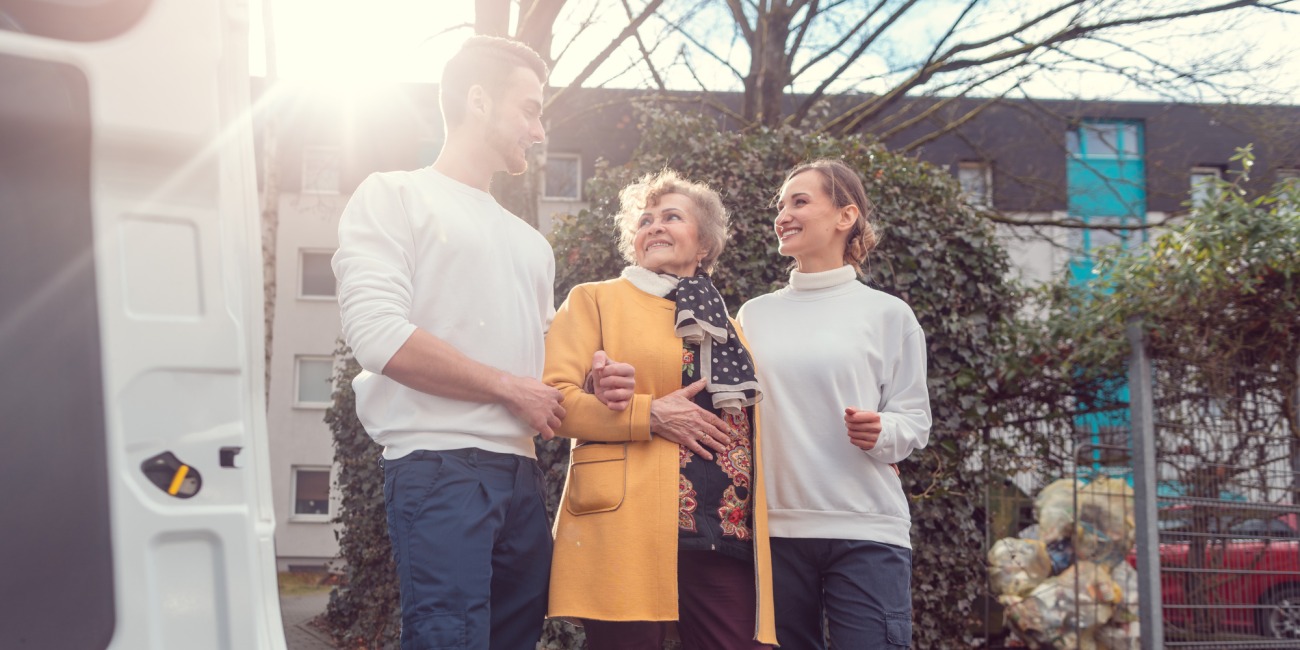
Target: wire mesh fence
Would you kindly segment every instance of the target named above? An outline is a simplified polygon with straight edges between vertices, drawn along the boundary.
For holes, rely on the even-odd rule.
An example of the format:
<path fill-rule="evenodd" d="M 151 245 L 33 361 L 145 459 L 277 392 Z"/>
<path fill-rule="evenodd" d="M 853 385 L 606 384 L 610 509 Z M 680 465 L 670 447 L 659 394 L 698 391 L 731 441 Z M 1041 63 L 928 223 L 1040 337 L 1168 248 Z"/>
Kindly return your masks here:
<path fill-rule="evenodd" d="M 1171 648 L 1300 648 L 1300 528 L 1297 524 L 1298 439 L 1294 433 L 1294 389 L 1276 367 L 1190 364 L 1174 359 L 1155 359 L 1152 363 L 1162 593 L 1165 646 Z"/>
<path fill-rule="evenodd" d="M 1135 545 L 1141 499 L 1135 506 L 1133 432 L 1144 430 L 1131 422 L 1128 386 L 1092 392 L 1062 404 L 1044 405 L 1040 414 L 986 432 L 989 452 L 1010 455 L 997 465 L 1017 470 L 989 481 L 985 505 L 991 583 L 982 603 L 982 646 L 1066 649 L 1211 648 L 1300 648 L 1300 458 L 1296 424 L 1295 375 L 1263 364 L 1192 364 L 1172 359 L 1152 360 L 1145 389 L 1150 396 L 1155 475 L 1152 485 L 1157 565 L 1160 597 L 1140 602 L 1138 586 L 1147 567 L 1138 560 Z M 1155 603 L 1148 625 L 1162 630 L 1142 632 L 1140 611 Z"/>

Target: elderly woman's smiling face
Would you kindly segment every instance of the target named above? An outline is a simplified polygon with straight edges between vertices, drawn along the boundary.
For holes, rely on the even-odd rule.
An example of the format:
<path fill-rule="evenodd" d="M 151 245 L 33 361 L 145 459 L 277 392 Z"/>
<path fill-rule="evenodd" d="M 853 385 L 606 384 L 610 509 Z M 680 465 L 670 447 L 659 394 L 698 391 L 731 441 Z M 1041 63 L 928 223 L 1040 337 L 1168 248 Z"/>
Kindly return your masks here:
<path fill-rule="evenodd" d="M 684 195 L 676 193 L 669 193 L 659 197 L 656 203 L 645 208 L 637 221 L 633 247 L 638 266 L 657 273 L 669 273 L 682 277 L 694 276 L 701 260 L 708 255 L 708 251 L 702 248 L 699 241 L 698 222 L 693 213 L 697 209 L 693 201 Z"/>

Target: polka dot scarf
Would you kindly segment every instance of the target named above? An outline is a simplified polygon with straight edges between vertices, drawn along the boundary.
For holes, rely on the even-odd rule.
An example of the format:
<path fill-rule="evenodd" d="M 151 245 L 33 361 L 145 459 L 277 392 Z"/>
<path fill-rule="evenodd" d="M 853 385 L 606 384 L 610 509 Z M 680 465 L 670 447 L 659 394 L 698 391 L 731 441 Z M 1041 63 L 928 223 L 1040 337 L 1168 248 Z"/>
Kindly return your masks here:
<path fill-rule="evenodd" d="M 702 274 L 692 277 L 679 279 L 669 274 L 660 275 L 677 281 L 675 324 L 675 334 L 686 342 L 700 346 L 701 370 L 715 408 L 737 416 L 744 408 L 762 401 L 762 392 L 757 381 L 751 355 L 742 344 L 728 317 L 723 299 L 707 275 Z"/>

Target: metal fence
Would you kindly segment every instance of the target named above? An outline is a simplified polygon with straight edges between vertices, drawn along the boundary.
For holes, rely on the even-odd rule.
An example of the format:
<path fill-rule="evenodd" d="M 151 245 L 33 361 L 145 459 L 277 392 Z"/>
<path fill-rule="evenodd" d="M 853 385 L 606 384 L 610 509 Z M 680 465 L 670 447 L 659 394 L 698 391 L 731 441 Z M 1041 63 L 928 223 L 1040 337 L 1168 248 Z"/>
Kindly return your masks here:
<path fill-rule="evenodd" d="M 992 567 L 990 590 L 981 604 L 983 647 L 1151 649 L 1168 648 L 1300 648 L 1300 439 L 1297 434 L 1295 371 L 1256 363 L 1192 364 L 1170 358 L 1149 359 L 1138 327 L 1132 327 L 1133 356 L 1127 385 L 1113 392 L 1110 403 L 1089 406 L 1082 400 L 985 433 L 989 442 L 1022 455 L 1019 472 L 990 482 L 985 501 L 987 544 L 1003 562 L 1013 556 L 1031 588 L 1007 598 L 1009 572 Z M 1038 579 L 1033 546 L 1020 538 L 1039 539 L 1051 564 L 1048 578 Z"/>
<path fill-rule="evenodd" d="M 1300 538 L 1296 436 L 1294 432 L 1294 389 L 1277 367 L 1192 364 L 1173 359 L 1151 359 L 1157 521 L 1165 648 L 1300 648 Z"/>

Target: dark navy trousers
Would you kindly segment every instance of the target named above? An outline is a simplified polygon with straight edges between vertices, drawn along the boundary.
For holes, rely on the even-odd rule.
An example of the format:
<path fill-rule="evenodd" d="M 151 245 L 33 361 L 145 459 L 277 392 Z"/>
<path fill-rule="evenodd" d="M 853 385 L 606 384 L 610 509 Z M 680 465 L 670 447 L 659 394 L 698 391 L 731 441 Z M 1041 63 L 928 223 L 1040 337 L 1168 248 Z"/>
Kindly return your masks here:
<path fill-rule="evenodd" d="M 398 459 L 383 461 L 385 477 L 384 490 L 388 527 L 400 583 L 402 618 L 401 646 L 403 650 L 534 650 L 539 640 L 547 606 L 552 540 L 545 510 L 544 476 L 534 459 L 471 448 L 447 451 L 417 451 Z"/>
<path fill-rule="evenodd" d="M 870 541 L 807 538 L 774 538 L 770 539 L 773 572 L 773 584 L 777 637 L 781 650 L 826 650 L 826 636 L 822 621 L 828 624 L 831 644 L 834 650 L 897 650 L 911 645 L 911 553 L 909 549 Z"/>

